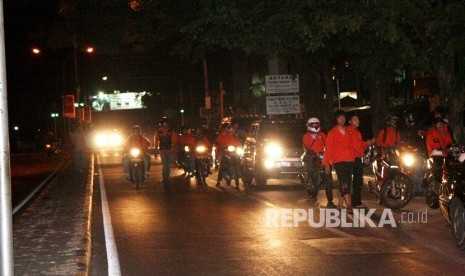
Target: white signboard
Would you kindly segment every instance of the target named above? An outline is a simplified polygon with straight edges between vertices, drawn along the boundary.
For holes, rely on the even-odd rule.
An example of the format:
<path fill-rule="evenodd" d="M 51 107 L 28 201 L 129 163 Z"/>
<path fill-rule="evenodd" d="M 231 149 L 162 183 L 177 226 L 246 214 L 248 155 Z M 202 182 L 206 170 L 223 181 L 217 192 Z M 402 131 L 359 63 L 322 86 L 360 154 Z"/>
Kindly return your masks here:
<path fill-rule="evenodd" d="M 298 114 L 300 111 L 300 103 L 299 96 L 295 95 L 293 96 L 270 96 L 266 97 L 266 101 L 267 115 L 286 114 Z"/>
<path fill-rule="evenodd" d="M 271 94 L 294 93 L 299 93 L 299 75 L 265 75 L 266 94 Z"/>
<path fill-rule="evenodd" d="M 142 96 L 148 92 L 127 92 L 125 93 L 102 94 L 95 96 L 92 102 L 92 107 L 94 111 L 113 110 L 134 109 L 138 109 L 145 108 L 142 103 Z"/>

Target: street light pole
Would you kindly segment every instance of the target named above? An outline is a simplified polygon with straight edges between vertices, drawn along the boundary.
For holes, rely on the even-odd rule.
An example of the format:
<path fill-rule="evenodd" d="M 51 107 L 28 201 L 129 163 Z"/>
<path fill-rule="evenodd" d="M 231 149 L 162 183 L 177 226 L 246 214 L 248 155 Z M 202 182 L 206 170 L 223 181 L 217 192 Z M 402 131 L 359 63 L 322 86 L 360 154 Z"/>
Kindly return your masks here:
<path fill-rule="evenodd" d="M 73 37 L 74 58 L 74 68 L 76 87 L 76 102 L 79 103 L 80 101 L 80 88 L 78 70 L 77 51 L 77 45 L 76 38 L 76 34 L 74 34 Z"/>

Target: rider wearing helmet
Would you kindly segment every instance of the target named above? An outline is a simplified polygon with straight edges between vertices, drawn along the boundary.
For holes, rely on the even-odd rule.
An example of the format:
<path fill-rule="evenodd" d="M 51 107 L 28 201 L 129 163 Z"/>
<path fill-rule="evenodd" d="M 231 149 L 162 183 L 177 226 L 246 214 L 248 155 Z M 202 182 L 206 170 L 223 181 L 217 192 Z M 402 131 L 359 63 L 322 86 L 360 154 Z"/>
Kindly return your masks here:
<path fill-rule="evenodd" d="M 309 190 L 311 197 L 316 197 L 319 187 L 315 187 L 313 183 L 318 180 L 322 169 L 315 167 L 314 158 L 319 158 L 321 162 L 321 158 L 324 154 L 326 139 L 326 135 L 321 131 L 320 122 L 317 117 L 312 117 L 307 120 L 307 132 L 303 136 L 303 145 L 305 152 L 304 158 L 303 158 L 306 171 L 307 175 L 307 181 L 309 182 L 311 191 Z M 327 208 L 335 208 L 336 206 L 333 202 L 332 184 L 332 180 L 323 172 L 321 176 L 321 180 L 325 178 L 325 188 L 327 200 Z"/>
<path fill-rule="evenodd" d="M 216 139 L 216 149 L 217 153 L 216 157 L 218 161 L 218 165 L 219 164 L 221 164 L 222 152 L 226 148 L 231 145 L 237 147 L 241 144 L 240 143 L 239 139 L 235 136 L 232 128 L 230 124 L 225 124 L 223 123 L 220 128 L 220 131 Z M 225 169 L 220 166 L 218 172 L 218 176 L 216 186 L 220 186 L 220 182 L 223 176 L 223 169 Z"/>
<path fill-rule="evenodd" d="M 146 179 L 148 176 L 148 172 L 150 169 L 150 156 L 148 150 L 151 145 L 151 143 L 142 133 L 141 127 L 138 125 L 134 125 L 132 128 L 132 133 L 126 140 L 123 145 L 123 150 L 125 154 L 123 158 L 123 166 L 125 175 L 128 180 L 129 176 L 129 159 L 127 155 L 131 149 L 135 147 L 140 149 L 144 154 L 145 175 Z"/>
<path fill-rule="evenodd" d="M 398 116 L 391 115 L 389 114 L 386 119 L 385 123 L 385 127 L 380 130 L 377 136 L 376 143 L 377 146 L 384 147 L 391 147 L 396 145 L 400 145 L 402 143 L 400 134 L 397 129 L 398 120 Z"/>

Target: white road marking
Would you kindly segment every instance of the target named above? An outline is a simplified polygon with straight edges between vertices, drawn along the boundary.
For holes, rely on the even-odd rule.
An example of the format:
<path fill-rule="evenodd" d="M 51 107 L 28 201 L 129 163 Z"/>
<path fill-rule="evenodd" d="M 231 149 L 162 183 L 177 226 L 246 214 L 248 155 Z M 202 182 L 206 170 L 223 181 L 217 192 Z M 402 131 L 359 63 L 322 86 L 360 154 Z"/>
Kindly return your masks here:
<path fill-rule="evenodd" d="M 97 157 L 97 162 L 101 194 L 102 208 L 103 219 L 105 240 L 107 256 L 108 268 L 108 275 L 121 275 L 120 264 L 118 256 L 117 248 L 114 236 L 108 204 L 104 182 L 103 177 L 103 173 L 100 164 L 100 159 L 98 154 Z"/>

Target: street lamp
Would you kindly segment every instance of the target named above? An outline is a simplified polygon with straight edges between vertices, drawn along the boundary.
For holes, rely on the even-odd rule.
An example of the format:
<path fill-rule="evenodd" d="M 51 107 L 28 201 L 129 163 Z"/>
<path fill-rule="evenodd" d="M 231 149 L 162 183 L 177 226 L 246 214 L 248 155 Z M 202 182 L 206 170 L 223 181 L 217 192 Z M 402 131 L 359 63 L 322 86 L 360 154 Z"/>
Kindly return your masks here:
<path fill-rule="evenodd" d="M 54 124 L 54 133 L 56 137 L 58 137 L 57 132 L 57 119 L 59 116 L 59 114 L 57 113 L 51 113 L 51 118 L 53 118 Z"/>
<path fill-rule="evenodd" d="M 184 109 L 180 109 L 181 117 L 181 124 L 183 127 L 184 123 Z"/>

